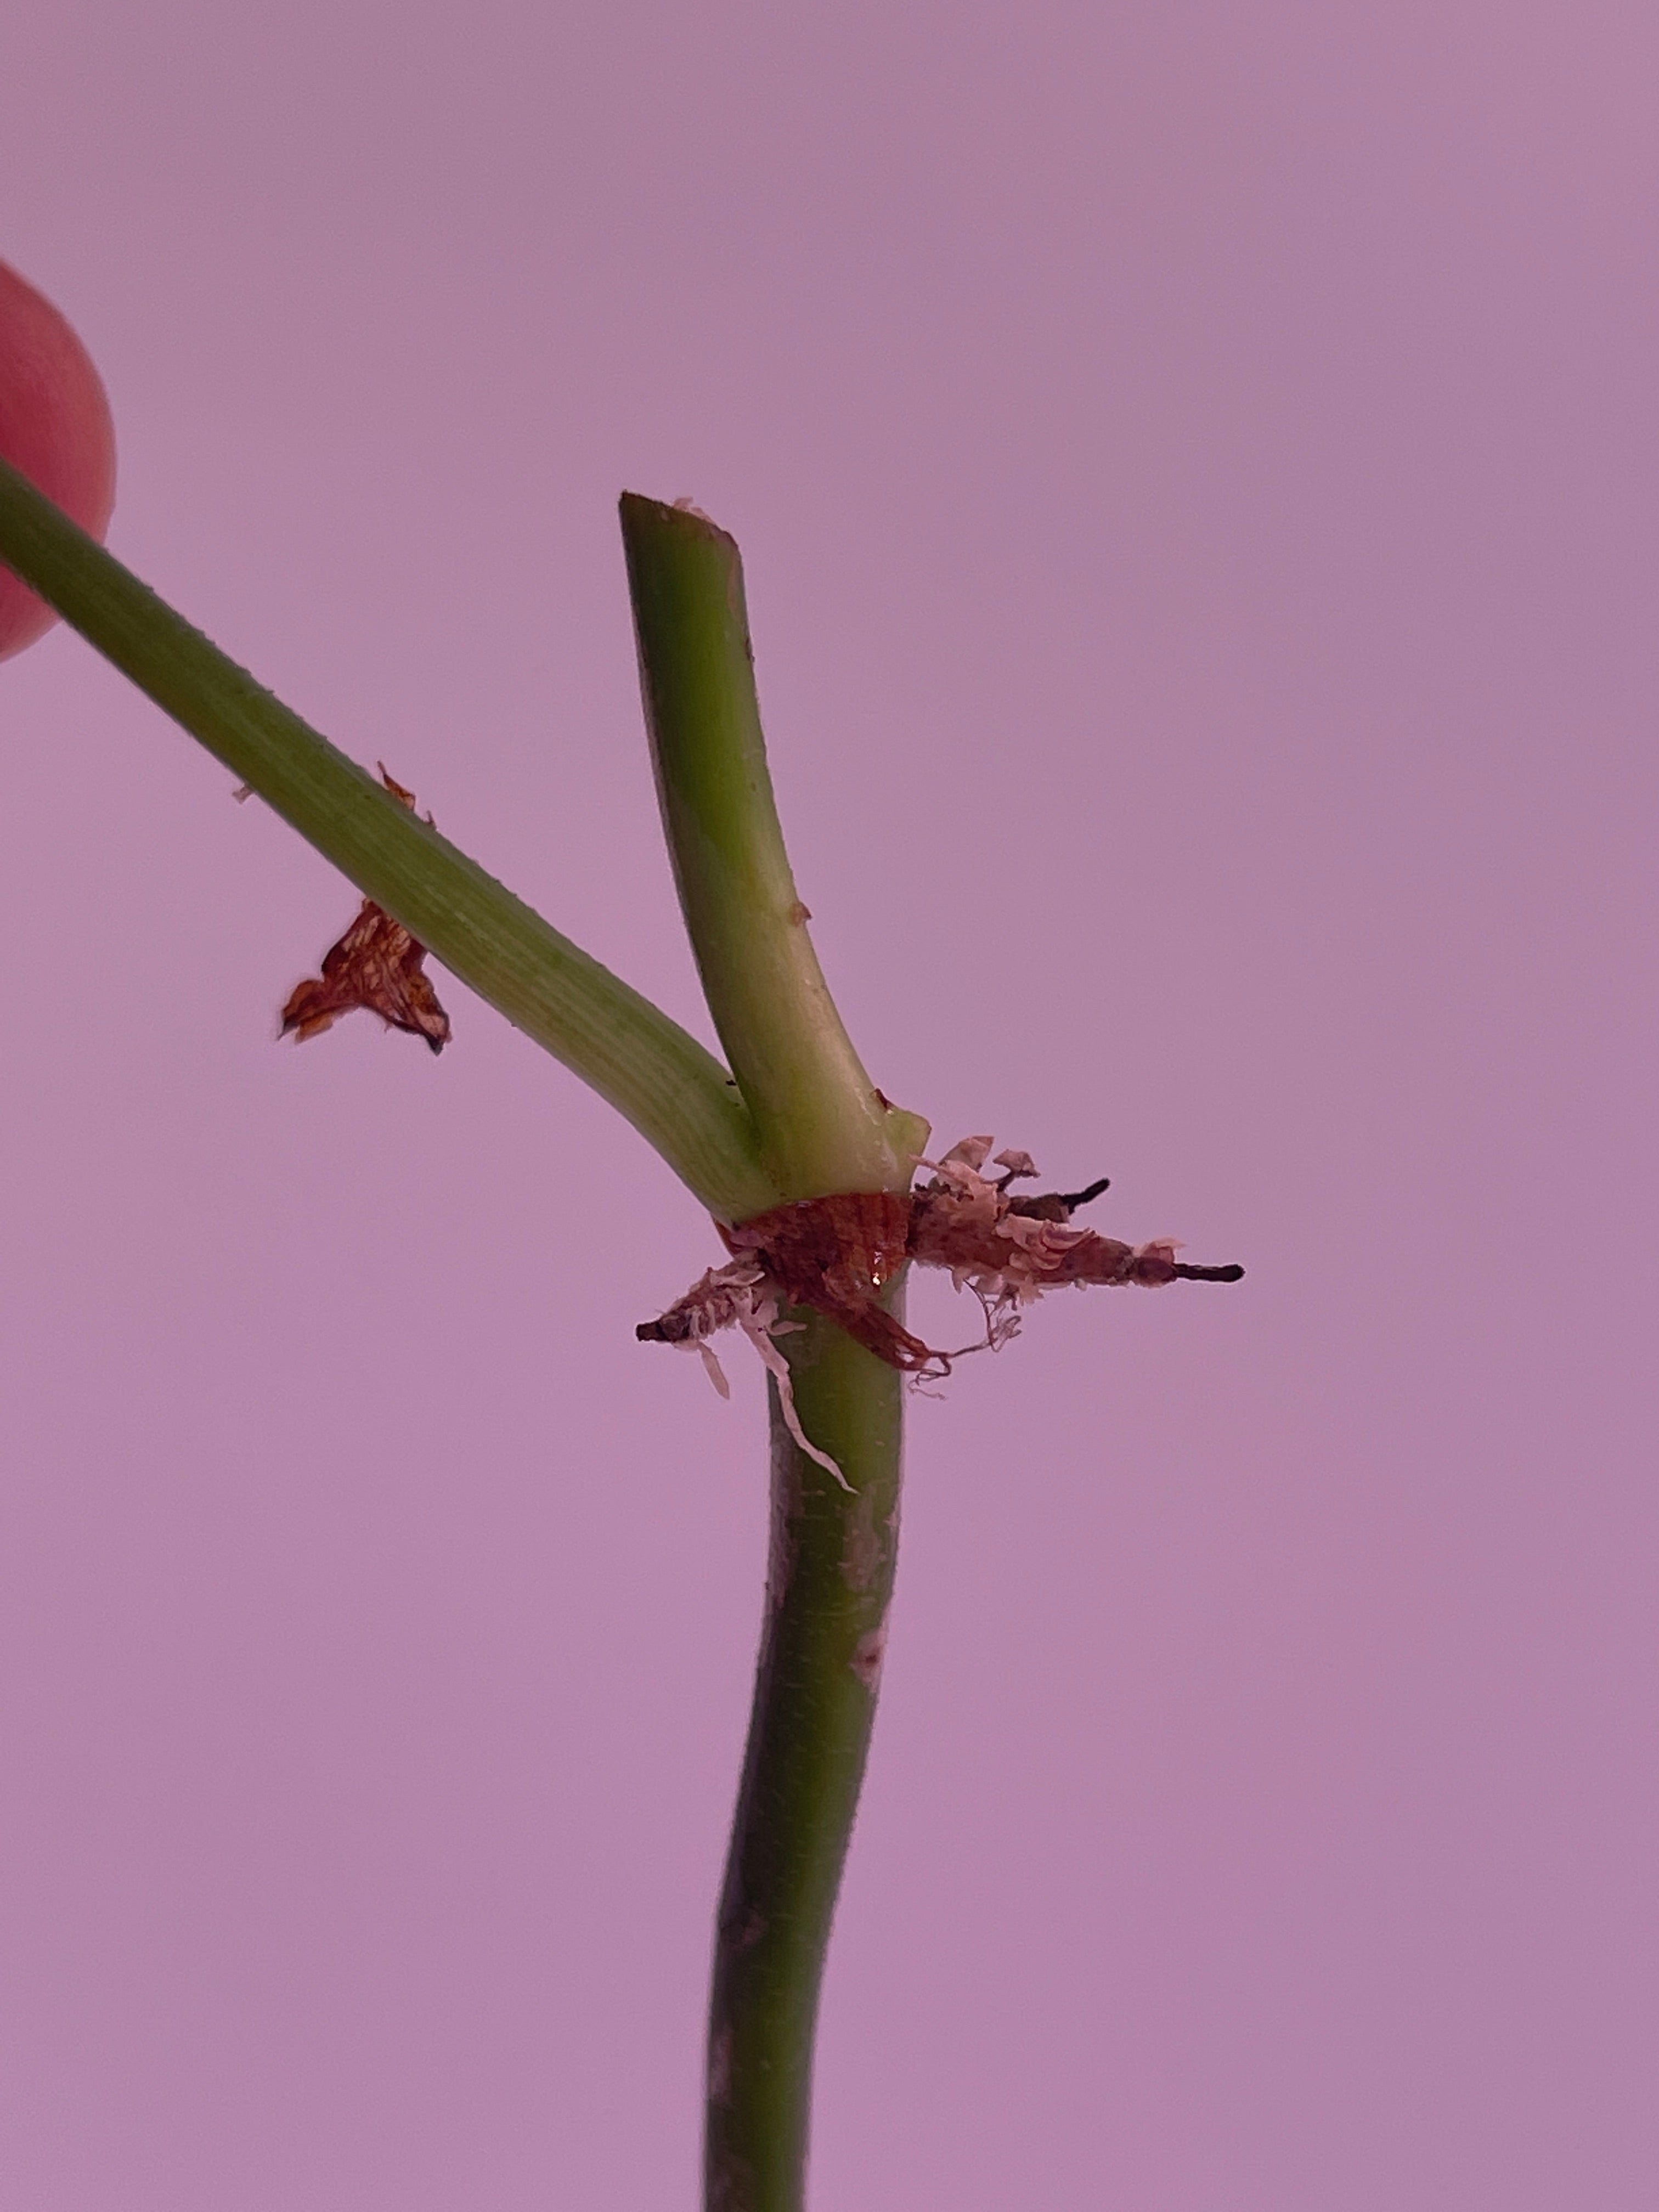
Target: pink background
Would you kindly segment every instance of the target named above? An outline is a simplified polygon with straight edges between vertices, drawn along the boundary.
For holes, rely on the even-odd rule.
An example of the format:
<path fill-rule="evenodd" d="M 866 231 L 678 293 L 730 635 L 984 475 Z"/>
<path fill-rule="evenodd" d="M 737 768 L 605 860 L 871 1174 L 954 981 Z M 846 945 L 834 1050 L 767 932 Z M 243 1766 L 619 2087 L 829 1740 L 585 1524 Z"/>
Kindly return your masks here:
<path fill-rule="evenodd" d="M 110 384 L 123 450 L 116 550 L 359 758 L 383 757 L 455 836 L 580 940 L 701 1028 L 653 812 L 612 503 L 620 488 L 694 496 L 743 540 L 778 786 L 823 960 L 877 1082 L 952 1137 L 992 1130 L 1066 1183 L 1113 1175 L 1099 1225 L 1249 1267 L 1241 1289 L 1063 1298 L 915 1414 L 901 1607 L 823 2023 L 815 2212 L 1647 2212 L 1656 2195 L 1653 886 L 1659 31 L 1648 0 L 915 6 L 9 0 L 0 30 L 0 249 L 70 313 Z M 734 1406 L 631 1332 L 715 1255 L 699 1212 L 629 1131 L 459 986 L 443 1060 L 362 1018 L 301 1052 L 273 1043 L 276 1008 L 356 908 L 342 881 L 62 631 L 0 675 L 6 1058 L 0 1206 L 0 2163 L 6 2212 L 486 2212 L 692 2204 L 705 1954 L 758 1618 L 763 1526 L 758 1381 L 743 1362 Z"/>

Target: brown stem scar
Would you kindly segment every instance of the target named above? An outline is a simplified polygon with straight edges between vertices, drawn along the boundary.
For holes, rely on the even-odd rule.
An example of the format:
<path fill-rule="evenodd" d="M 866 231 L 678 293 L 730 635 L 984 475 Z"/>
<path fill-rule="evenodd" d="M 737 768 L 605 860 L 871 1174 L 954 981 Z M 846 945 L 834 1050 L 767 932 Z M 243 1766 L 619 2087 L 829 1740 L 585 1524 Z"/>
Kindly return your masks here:
<path fill-rule="evenodd" d="M 873 1696 L 879 1682 L 888 1635 L 888 1622 L 884 1616 L 881 1623 L 860 1638 L 849 1663 L 853 1671 L 863 1686 Z"/>

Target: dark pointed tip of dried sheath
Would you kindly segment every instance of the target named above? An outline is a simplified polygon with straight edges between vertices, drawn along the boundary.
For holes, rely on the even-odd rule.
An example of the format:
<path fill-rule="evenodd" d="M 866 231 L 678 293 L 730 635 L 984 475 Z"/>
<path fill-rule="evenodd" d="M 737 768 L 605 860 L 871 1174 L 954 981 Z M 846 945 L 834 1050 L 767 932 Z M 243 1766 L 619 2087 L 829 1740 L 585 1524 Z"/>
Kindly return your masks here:
<path fill-rule="evenodd" d="M 1246 1273 L 1243 1266 L 1237 1263 L 1222 1266 L 1206 1266 L 1190 1265 L 1174 1262 L 1174 1274 L 1178 1279 L 1193 1280 L 1229 1283 L 1242 1279 Z"/>
<path fill-rule="evenodd" d="M 1062 1194 L 1061 1201 L 1072 1212 L 1091 1202 L 1110 1187 L 1110 1178 L 1103 1176 L 1076 1194 Z"/>
<path fill-rule="evenodd" d="M 1068 1223 L 1075 1211 L 1088 1204 L 1109 1188 L 1109 1179 L 1103 1176 L 1080 1191 L 1073 1194 L 1043 1193 L 1008 1200 L 1008 1211 L 1023 1218 L 1046 1220 L 1062 1224 Z M 1000 1191 L 1006 1189 L 1007 1178 L 996 1188 Z"/>

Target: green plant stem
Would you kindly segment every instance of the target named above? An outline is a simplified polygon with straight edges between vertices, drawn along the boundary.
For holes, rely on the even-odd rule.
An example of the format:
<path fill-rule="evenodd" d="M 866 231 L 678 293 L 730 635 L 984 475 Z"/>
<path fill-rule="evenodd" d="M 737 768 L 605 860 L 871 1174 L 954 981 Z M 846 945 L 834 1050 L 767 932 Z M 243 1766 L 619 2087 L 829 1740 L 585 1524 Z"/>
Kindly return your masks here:
<path fill-rule="evenodd" d="M 686 923 L 715 1028 L 757 1126 L 769 1166 L 789 1198 L 908 1188 L 927 1125 L 890 1108 L 872 1085 L 848 1036 L 820 970 L 779 826 L 760 722 L 740 556 L 734 540 L 699 513 L 624 494 L 620 514 L 640 655 L 641 685 L 664 824 Z"/>
<path fill-rule="evenodd" d="M 709 2033 L 705 2181 L 708 2212 L 797 2212 L 803 2203 L 816 2016 L 830 1925 L 866 1763 L 896 1557 L 902 1443 L 902 1379 L 817 1313 L 798 1313 L 802 1328 L 781 1338 L 803 1433 L 842 1468 L 847 1489 L 793 1441 L 771 1382 L 771 1538 L 768 1592 L 747 1748 L 717 1923 Z M 627 495 L 620 504 L 646 709 L 663 818 L 689 933 L 717 1030 L 759 1131 L 768 1166 L 791 1202 L 844 1192 L 907 1189 L 927 1124 L 891 1108 L 872 1085 L 846 1033 L 816 960 L 778 822 L 762 735 L 739 555 L 735 542 L 701 514 Z"/>
<path fill-rule="evenodd" d="M 709 2032 L 705 2174 L 707 2212 L 799 2212 L 803 2204 L 816 2016 L 825 1952 L 869 1746 L 897 1551 L 903 1380 L 819 1315 L 805 1315 L 803 1331 L 780 1340 L 791 1368 L 797 1412 L 808 1437 L 836 1458 L 853 1487 L 850 1493 L 798 1449 L 781 1419 L 775 1382 L 770 1386 L 772 1516 L 768 1585 L 750 1733 L 717 1924 Z"/>
<path fill-rule="evenodd" d="M 0 458 L 0 556 L 100 652 L 467 984 L 617 1107 L 713 1212 L 733 1222 L 775 1205 L 786 1194 L 762 1164 L 758 1132 L 721 1065 L 684 1030 L 555 929 L 447 840 L 394 801 L 375 781 L 255 682 Z"/>

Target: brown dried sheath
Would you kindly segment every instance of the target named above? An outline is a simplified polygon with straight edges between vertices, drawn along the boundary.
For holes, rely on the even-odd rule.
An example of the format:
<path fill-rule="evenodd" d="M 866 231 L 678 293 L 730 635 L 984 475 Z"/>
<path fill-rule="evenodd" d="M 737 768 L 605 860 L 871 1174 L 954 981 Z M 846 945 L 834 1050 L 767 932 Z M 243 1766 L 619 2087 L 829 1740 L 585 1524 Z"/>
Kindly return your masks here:
<path fill-rule="evenodd" d="M 907 1261 L 949 1270 L 963 1279 L 1000 1278 L 1028 1285 L 1030 1292 L 1075 1285 L 1162 1286 L 1177 1279 L 1237 1280 L 1242 1269 L 1189 1267 L 1175 1260 L 1176 1246 L 1163 1241 L 1136 1247 L 1096 1232 L 1068 1227 L 1073 1205 L 1057 1193 L 1012 1200 L 998 1191 L 988 1215 L 983 1205 L 959 1204 L 953 1191 L 935 1187 L 920 1192 L 840 1194 L 778 1207 L 732 1227 L 717 1224 L 730 1252 L 757 1256 L 791 1302 L 824 1314 L 887 1364 L 910 1373 L 948 1364 L 948 1356 L 929 1347 L 887 1313 L 879 1302 L 880 1290 Z"/>
<path fill-rule="evenodd" d="M 933 1358 L 928 1347 L 890 1315 L 879 1303 L 880 1291 L 902 1267 L 908 1255 L 913 1202 L 910 1194 L 876 1192 L 835 1194 L 775 1208 L 731 1228 L 720 1224 L 720 1235 L 733 1255 L 754 1253 L 792 1302 L 823 1313 L 887 1364 L 908 1372 L 921 1368 Z"/>

